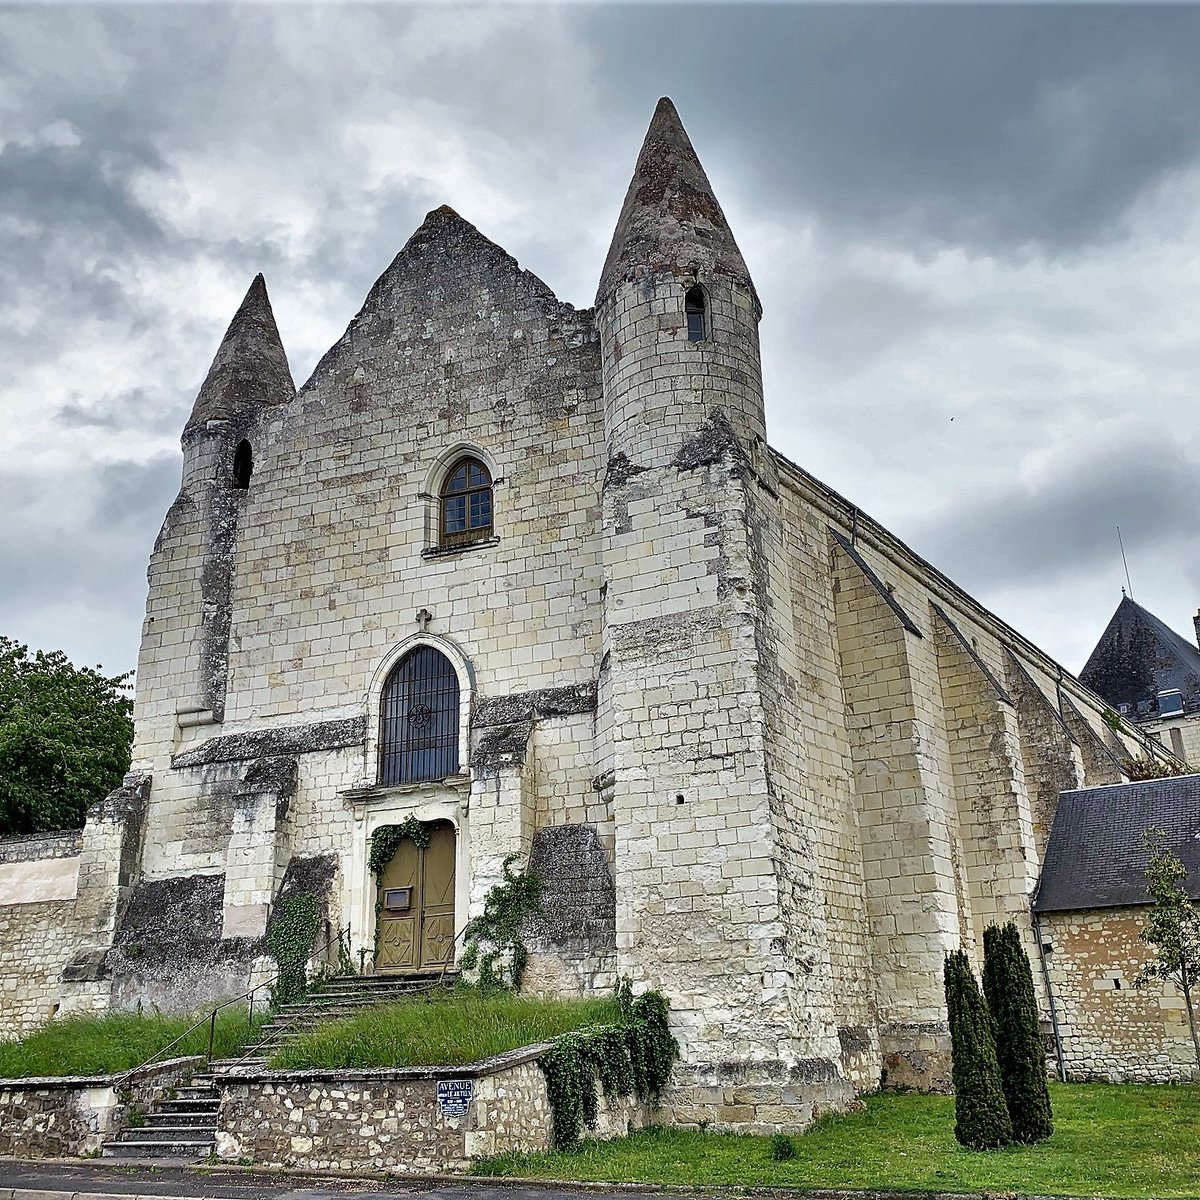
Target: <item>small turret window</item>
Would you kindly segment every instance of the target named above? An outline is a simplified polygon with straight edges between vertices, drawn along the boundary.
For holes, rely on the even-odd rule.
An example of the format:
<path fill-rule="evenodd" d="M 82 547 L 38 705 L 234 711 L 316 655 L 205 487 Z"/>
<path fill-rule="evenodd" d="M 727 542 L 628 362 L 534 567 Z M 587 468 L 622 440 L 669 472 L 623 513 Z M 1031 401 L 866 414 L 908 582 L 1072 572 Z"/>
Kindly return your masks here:
<path fill-rule="evenodd" d="M 696 285 L 688 290 L 685 297 L 685 308 L 688 340 L 694 342 L 706 340 L 708 336 L 708 323 L 707 300 L 703 287 Z"/>
<path fill-rule="evenodd" d="M 238 489 L 248 489 L 253 469 L 253 455 L 249 441 L 243 440 L 236 449 L 233 462 L 233 477 L 234 487 Z"/>
<path fill-rule="evenodd" d="M 457 461 L 449 471 L 441 490 L 441 546 L 456 546 L 491 537 L 493 532 L 493 505 L 492 480 L 489 470 L 481 460 L 471 457 L 466 457 Z"/>

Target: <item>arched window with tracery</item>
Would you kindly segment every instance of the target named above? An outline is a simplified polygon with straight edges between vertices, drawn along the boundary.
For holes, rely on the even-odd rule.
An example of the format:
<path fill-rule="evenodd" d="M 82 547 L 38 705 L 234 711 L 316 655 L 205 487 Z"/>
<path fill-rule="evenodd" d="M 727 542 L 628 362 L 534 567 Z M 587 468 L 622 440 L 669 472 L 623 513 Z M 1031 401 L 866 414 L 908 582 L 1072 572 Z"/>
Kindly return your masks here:
<path fill-rule="evenodd" d="M 685 310 L 688 340 L 694 342 L 706 340 L 709 336 L 708 328 L 707 298 L 703 287 L 697 284 L 689 288 L 685 296 Z"/>
<path fill-rule="evenodd" d="M 441 779 L 457 773 L 459 766 L 460 699 L 457 673 L 449 659 L 432 646 L 418 646 L 403 657 L 388 676 L 382 692 L 380 724 L 379 783 L 384 786 Z"/>
<path fill-rule="evenodd" d="M 493 532 L 493 500 L 492 477 L 487 467 L 480 459 L 468 456 L 458 459 L 446 474 L 441 490 L 440 500 L 441 514 L 441 545 L 448 548 L 492 537 Z"/>

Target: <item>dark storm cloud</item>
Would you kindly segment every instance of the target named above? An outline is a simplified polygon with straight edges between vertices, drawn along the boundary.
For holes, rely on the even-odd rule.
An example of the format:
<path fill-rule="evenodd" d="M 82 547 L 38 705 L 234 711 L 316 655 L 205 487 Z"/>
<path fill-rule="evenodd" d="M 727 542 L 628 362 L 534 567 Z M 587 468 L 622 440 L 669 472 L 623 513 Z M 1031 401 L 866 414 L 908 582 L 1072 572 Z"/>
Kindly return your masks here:
<path fill-rule="evenodd" d="M 949 505 L 937 519 L 915 530 L 910 543 L 943 570 L 972 589 L 988 589 L 1023 579 L 1043 585 L 1113 563 L 1117 552 L 1115 526 L 1120 525 L 1126 545 L 1149 557 L 1172 547 L 1182 562 L 1195 564 L 1200 550 L 1200 507 L 1196 499 L 1196 480 L 1200 473 L 1200 460 L 1166 438 L 1110 446 L 1095 456 L 1075 459 L 1069 466 L 1037 485 L 1016 484 Z"/>
<path fill-rule="evenodd" d="M 135 560 L 143 563 L 135 575 L 145 574 L 144 521 L 149 509 L 164 514 L 179 488 L 180 466 L 177 455 L 160 453 L 139 461 L 92 465 L 82 471 L 71 468 L 56 472 L 44 468 L 34 471 L 8 466 L 0 472 L 0 510 L 8 515 L 0 530 L 0 558 L 11 571 L 5 582 L 8 597 L 15 595 L 11 584 L 21 579 L 36 588 L 49 579 L 53 592 L 85 592 L 94 587 L 98 563 L 102 574 L 123 573 L 129 569 L 130 539 L 137 539 Z"/>
<path fill-rule="evenodd" d="M 0 533 L 0 633 L 33 629 L 47 644 L 100 643 L 105 662 L 133 660 L 149 546 L 178 484 L 177 434 L 225 326 L 253 273 L 263 269 L 298 384 L 429 209 L 448 202 L 570 301 L 587 304 L 647 120 L 660 93 L 672 94 L 732 218 L 763 295 L 773 437 L 781 449 L 894 525 L 929 509 L 904 499 L 934 477 L 947 489 L 945 518 L 926 519 L 913 542 L 940 566 L 980 589 L 1035 578 L 1088 579 L 1120 522 L 1161 549 L 1189 535 L 1176 510 L 1153 507 L 1160 467 L 1178 487 L 1195 451 L 1131 444 L 1028 490 L 1002 481 L 1043 444 L 1068 464 L 1061 419 L 1120 407 L 1123 387 L 1150 398 L 1165 431 L 1172 378 L 1194 370 L 1194 347 L 1178 335 L 1127 336 L 1140 314 L 1095 306 L 1095 288 L 1120 291 L 1127 264 L 1106 270 L 1140 200 L 1196 165 L 1200 138 L 1200 9 L 775 6 L 544 7 L 162 6 L 7 9 L 0 51 L 0 357 L 11 369 L 0 381 L 0 501 L 12 518 Z M 1133 304 L 1160 286 L 1168 307 L 1184 284 L 1158 266 Z M 955 500 L 949 486 L 978 472 L 978 502 Z M 1019 273 L 1049 255 L 1061 282 Z M 1061 283 L 1079 261 L 1102 268 Z"/>
<path fill-rule="evenodd" d="M 724 156 L 736 158 L 747 203 L 788 208 L 798 200 L 830 222 L 879 236 L 961 243 L 990 253 L 1028 244 L 1054 250 L 1109 236 L 1135 197 L 1195 159 L 1200 148 L 1200 10 L 1193 7 L 886 6 L 847 6 L 693 8 L 595 9 L 580 18 L 603 52 L 609 76 L 624 81 L 611 98 L 623 121 L 635 124 L 650 89 L 671 92 L 694 126 L 722 130 Z"/>

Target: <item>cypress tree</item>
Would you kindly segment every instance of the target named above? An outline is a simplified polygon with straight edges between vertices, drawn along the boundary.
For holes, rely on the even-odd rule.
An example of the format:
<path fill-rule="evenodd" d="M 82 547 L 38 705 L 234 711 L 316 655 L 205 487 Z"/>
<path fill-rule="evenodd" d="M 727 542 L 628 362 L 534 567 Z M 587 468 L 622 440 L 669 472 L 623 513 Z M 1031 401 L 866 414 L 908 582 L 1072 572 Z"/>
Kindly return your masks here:
<path fill-rule="evenodd" d="M 1012 1127 L 1006 1104 L 997 1061 L 991 1019 L 966 954 L 960 950 L 947 955 L 944 966 L 944 982 L 952 1045 L 952 1078 L 955 1095 L 955 1138 L 965 1147 L 976 1150 L 993 1149 L 1012 1141 Z"/>
<path fill-rule="evenodd" d="M 997 1056 L 1004 1093 L 1016 1141 L 1030 1143 L 1049 1137 L 1053 1129 L 1044 1050 L 1031 969 L 1016 925 L 1010 921 L 1002 927 L 993 925 L 985 930 L 983 983 L 987 1004 L 994 1023 Z"/>

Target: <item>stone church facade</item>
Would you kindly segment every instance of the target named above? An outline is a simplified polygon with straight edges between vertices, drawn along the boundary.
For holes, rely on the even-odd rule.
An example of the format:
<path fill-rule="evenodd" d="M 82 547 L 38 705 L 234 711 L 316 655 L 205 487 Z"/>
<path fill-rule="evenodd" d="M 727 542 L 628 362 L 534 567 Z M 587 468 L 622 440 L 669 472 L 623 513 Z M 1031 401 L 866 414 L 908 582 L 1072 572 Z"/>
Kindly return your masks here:
<path fill-rule="evenodd" d="M 1060 791 L 1123 781 L 1122 762 L 1145 749 L 1136 731 L 1112 732 L 1096 696 L 865 514 L 767 445 L 759 355 L 760 298 L 674 106 L 661 101 L 644 142 L 591 309 L 576 310 L 448 207 L 433 211 L 372 288 L 361 311 L 297 393 L 261 277 L 256 279 L 219 349 L 183 434 L 183 484 L 153 551 L 137 682 L 135 760 L 124 787 L 91 813 L 85 832 L 0 850 L 0 878 L 25 886 L 24 901 L 0 901 L 0 980 L 21 1028 L 61 1009 L 153 1004 L 184 1009 L 242 990 L 269 970 L 263 938 L 279 896 L 305 889 L 321 897 L 330 928 L 349 925 L 352 955 L 379 970 L 440 970 L 461 952 L 463 929 L 514 854 L 546 882 L 546 910 L 531 929 L 528 987 L 572 994 L 607 988 L 622 974 L 668 995 L 684 1054 L 669 1101 L 674 1120 L 792 1127 L 878 1083 L 944 1087 L 950 1071 L 940 971 L 946 950 L 980 946 L 984 925 L 1013 917 L 1033 940 L 1029 906 Z M 407 842 L 380 881 L 368 867 L 372 833 L 413 817 L 437 835 L 424 851 Z"/>

